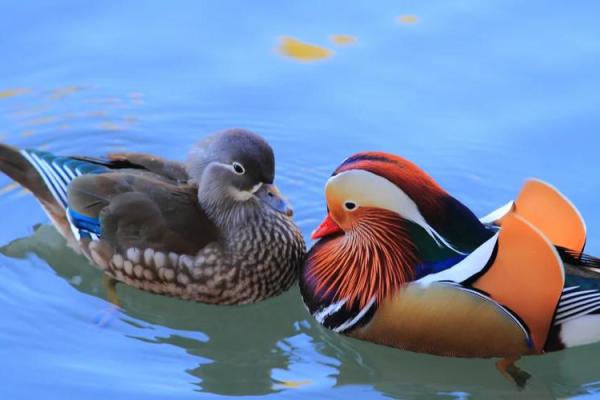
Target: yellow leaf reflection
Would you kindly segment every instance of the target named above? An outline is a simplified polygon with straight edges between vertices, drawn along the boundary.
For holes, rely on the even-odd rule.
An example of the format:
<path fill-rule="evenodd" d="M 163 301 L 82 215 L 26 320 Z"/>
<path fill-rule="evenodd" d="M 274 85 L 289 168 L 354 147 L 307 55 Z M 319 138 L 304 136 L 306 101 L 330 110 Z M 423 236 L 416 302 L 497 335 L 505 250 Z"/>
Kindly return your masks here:
<path fill-rule="evenodd" d="M 357 40 L 354 36 L 350 35 L 342 34 L 338 34 L 340 35 L 332 35 L 330 36 L 330 40 L 334 43 L 338 45 L 350 45 L 355 44 Z"/>
<path fill-rule="evenodd" d="M 75 86 L 66 86 L 64 87 L 55 89 L 51 92 L 50 97 L 50 98 L 54 100 L 58 100 L 63 98 L 69 95 L 80 91 L 83 90 L 83 87 Z"/>
<path fill-rule="evenodd" d="M 99 125 L 99 129 L 106 131 L 121 131 L 126 129 L 125 127 L 119 124 L 112 122 L 104 122 Z"/>
<path fill-rule="evenodd" d="M 333 52 L 326 48 L 302 42 L 292 37 L 282 37 L 279 49 L 280 53 L 284 55 L 300 61 L 309 62 L 324 59 L 332 56 Z"/>
<path fill-rule="evenodd" d="M 396 19 L 397 22 L 403 24 L 414 24 L 418 22 L 418 17 L 414 15 L 400 15 L 402 16 L 398 16 Z"/>
<path fill-rule="evenodd" d="M 312 383 L 313 382 L 309 380 L 299 381 L 286 380 L 282 381 L 278 381 L 280 382 L 276 384 L 274 386 L 275 389 L 284 389 L 282 388 L 290 389 L 294 389 L 302 387 L 308 385 Z"/>
<path fill-rule="evenodd" d="M 13 89 L 9 89 L 0 91 L 0 99 L 4 99 L 24 94 L 30 92 L 30 89 L 24 88 L 15 88 Z"/>
<path fill-rule="evenodd" d="M 25 121 L 26 124 L 29 125 L 37 126 L 42 125 L 47 125 L 55 122 L 58 121 L 58 117 L 54 116 L 44 116 L 46 117 L 42 117 L 29 120 Z"/>
<path fill-rule="evenodd" d="M 106 117 L 107 115 L 108 114 L 104 111 L 91 111 L 90 113 L 89 111 L 87 115 L 90 117 Z"/>

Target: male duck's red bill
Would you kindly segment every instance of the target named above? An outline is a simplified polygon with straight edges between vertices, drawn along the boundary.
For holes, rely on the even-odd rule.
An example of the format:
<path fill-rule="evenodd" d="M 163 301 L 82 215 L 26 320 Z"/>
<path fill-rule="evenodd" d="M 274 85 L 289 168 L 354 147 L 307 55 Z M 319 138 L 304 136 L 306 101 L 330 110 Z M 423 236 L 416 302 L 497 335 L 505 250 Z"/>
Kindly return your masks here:
<path fill-rule="evenodd" d="M 327 215 L 317 228 L 312 232 L 311 237 L 314 241 L 315 240 L 342 232 L 342 230 L 339 225 L 335 222 L 329 213 Z"/>

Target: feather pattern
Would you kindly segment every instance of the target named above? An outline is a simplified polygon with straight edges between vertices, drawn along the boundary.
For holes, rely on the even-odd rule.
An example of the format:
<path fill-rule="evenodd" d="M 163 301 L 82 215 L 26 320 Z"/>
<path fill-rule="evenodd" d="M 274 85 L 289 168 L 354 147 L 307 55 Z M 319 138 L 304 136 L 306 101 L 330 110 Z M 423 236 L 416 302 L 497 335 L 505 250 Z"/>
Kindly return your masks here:
<path fill-rule="evenodd" d="M 57 156 L 47 152 L 29 149 L 24 149 L 19 152 L 34 168 L 40 175 L 55 199 L 66 210 L 68 206 L 68 201 L 67 190 L 70 183 L 76 178 L 84 174 L 105 172 L 109 170 L 106 167 L 75 159 Z"/>
<path fill-rule="evenodd" d="M 24 149 L 19 152 L 33 167 L 37 171 L 56 201 L 65 211 L 66 217 L 72 233 L 77 240 L 84 238 L 91 240 L 96 240 L 101 236 L 99 220 L 82 214 L 74 210 L 69 206 L 68 191 L 69 185 L 77 178 L 85 174 L 96 174 L 110 171 L 107 167 L 85 160 L 59 156 L 43 151 L 28 149 Z"/>
<path fill-rule="evenodd" d="M 582 316 L 595 313 L 600 310 L 600 290 L 596 288 L 589 289 L 583 286 L 571 286 L 564 289 L 555 314 L 554 325 L 559 325 Z"/>
<path fill-rule="evenodd" d="M 359 219 L 363 222 L 344 235 L 324 240 L 313 248 L 307 259 L 306 279 L 314 284 L 314 292 L 323 297 L 333 297 L 335 301 L 346 300 L 346 306 L 358 303 L 362 310 L 373 297 L 378 304 L 396 293 L 404 283 L 413 279 L 414 268 L 418 263 L 416 248 L 409 238 L 403 219 L 394 213 L 379 209 L 362 208 L 356 211 L 361 214 Z"/>
<path fill-rule="evenodd" d="M 392 154 L 381 152 L 365 152 L 358 153 L 346 159 L 335 171 L 333 175 L 353 169 L 358 169 L 365 170 L 386 178 L 392 182 L 402 190 L 412 199 L 416 202 L 420 210 L 429 221 L 435 218 L 428 218 L 428 215 L 434 216 L 436 210 L 439 209 L 441 197 L 448 195 L 431 177 L 415 164 L 401 157 Z"/>
<path fill-rule="evenodd" d="M 459 201 L 450 195 L 430 176 L 414 163 L 399 156 L 383 152 L 365 152 L 355 154 L 344 161 L 332 175 L 336 175 L 349 170 L 364 170 L 382 177 L 393 183 L 415 203 L 427 223 L 432 229 L 436 240 L 459 254 L 465 255 L 472 251 L 489 238 L 491 234 L 473 213 Z"/>

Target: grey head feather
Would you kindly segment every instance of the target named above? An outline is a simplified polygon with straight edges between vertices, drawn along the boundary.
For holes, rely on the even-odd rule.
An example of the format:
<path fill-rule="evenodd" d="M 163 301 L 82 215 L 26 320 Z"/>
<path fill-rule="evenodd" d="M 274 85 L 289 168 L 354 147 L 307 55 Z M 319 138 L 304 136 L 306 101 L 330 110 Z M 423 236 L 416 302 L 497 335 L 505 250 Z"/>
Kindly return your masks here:
<path fill-rule="evenodd" d="M 274 179 L 275 167 L 274 155 L 271 147 L 262 137 L 245 129 L 229 129 L 209 136 L 198 142 L 189 152 L 186 167 L 191 182 L 198 186 L 198 200 L 200 204 L 219 227 L 226 230 L 233 228 L 243 222 L 263 208 L 264 204 L 253 195 L 262 184 L 272 184 Z"/>

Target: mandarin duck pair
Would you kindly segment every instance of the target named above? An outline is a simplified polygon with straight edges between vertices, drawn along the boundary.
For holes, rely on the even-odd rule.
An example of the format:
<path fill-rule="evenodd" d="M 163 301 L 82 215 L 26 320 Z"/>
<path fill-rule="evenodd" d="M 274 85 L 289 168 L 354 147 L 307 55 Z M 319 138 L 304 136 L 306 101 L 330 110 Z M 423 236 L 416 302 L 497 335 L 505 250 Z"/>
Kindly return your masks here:
<path fill-rule="evenodd" d="M 513 364 L 519 357 L 600 341 L 600 261 L 583 253 L 587 230 L 579 213 L 569 200 L 547 183 L 528 180 L 516 200 L 480 219 L 414 164 L 398 156 L 377 152 L 358 153 L 342 162 L 324 187 L 329 214 L 311 236 L 318 241 L 306 256 L 303 238 L 291 218 L 291 207 L 273 184 L 275 165 L 272 148 L 257 134 L 235 128 L 208 137 L 193 147 L 185 164 L 138 153 L 111 154 L 105 158 L 64 157 L 37 150 L 19 150 L 0 144 L 0 169 L 33 193 L 66 241 L 114 280 L 155 293 L 215 304 L 240 304 L 257 302 L 280 294 L 291 287 L 299 275 L 301 293 L 308 310 L 319 323 L 336 332 L 359 339 L 408 350 L 456 357 L 503 357 L 497 367 L 521 386 L 529 376 Z"/>

